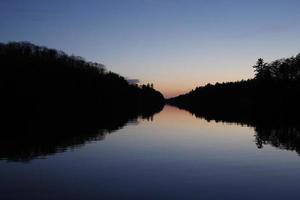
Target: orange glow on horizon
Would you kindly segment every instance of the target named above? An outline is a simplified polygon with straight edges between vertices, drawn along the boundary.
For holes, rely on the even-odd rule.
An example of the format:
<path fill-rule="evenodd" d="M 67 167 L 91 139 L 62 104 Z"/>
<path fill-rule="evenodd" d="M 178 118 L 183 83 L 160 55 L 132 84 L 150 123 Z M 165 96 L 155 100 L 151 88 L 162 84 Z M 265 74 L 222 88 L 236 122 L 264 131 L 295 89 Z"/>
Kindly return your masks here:
<path fill-rule="evenodd" d="M 154 74 L 144 74 L 138 78 L 145 83 L 153 83 L 155 88 L 163 94 L 165 98 L 171 98 L 189 92 L 197 87 L 204 86 L 209 83 L 212 84 L 225 82 L 229 82 L 245 80 L 253 78 L 254 74 L 252 68 L 247 66 L 238 69 L 228 67 L 224 68 L 210 67 L 205 68 L 200 66 L 194 66 L 190 67 L 183 67 L 184 69 L 177 67 L 171 70 L 172 71 L 162 70 Z M 155 77 L 153 80 L 153 76 Z"/>

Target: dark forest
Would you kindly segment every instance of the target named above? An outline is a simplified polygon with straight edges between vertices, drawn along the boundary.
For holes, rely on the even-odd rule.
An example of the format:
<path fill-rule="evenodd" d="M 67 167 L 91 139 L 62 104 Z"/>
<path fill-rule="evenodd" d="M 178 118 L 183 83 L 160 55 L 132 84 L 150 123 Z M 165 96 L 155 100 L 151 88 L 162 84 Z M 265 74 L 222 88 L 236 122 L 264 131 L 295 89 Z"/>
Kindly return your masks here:
<path fill-rule="evenodd" d="M 242 121 L 248 123 L 257 123 L 263 121 L 265 122 L 270 120 L 280 122 L 297 120 L 300 109 L 299 105 L 300 99 L 300 53 L 295 57 L 276 60 L 266 64 L 261 57 L 253 67 L 255 71 L 255 77 L 252 79 L 233 82 L 219 83 L 213 84 L 208 84 L 202 87 L 198 87 L 186 94 L 175 97 L 167 100 L 168 103 L 187 110 L 199 116 L 204 116 L 209 119 L 213 119 L 229 121 Z"/>
<path fill-rule="evenodd" d="M 152 84 L 143 85 L 131 84 L 123 77 L 115 73 L 106 70 L 104 65 L 85 61 L 82 57 L 70 56 L 63 52 L 25 42 L 12 42 L 5 44 L 0 44 L 0 66 L 1 116 L 6 119 L 2 121 L 1 128 L 16 133 L 19 128 L 24 132 L 33 133 L 37 125 L 41 127 L 56 127 L 69 129 L 69 127 L 77 127 L 73 129 L 85 127 L 93 127 L 98 128 L 102 124 L 109 124 L 113 121 L 121 121 L 121 124 L 129 119 L 133 119 L 139 116 L 148 117 L 163 108 L 164 102 L 164 98 L 162 94 L 154 89 Z M 18 124 L 16 127 L 11 124 Z"/>

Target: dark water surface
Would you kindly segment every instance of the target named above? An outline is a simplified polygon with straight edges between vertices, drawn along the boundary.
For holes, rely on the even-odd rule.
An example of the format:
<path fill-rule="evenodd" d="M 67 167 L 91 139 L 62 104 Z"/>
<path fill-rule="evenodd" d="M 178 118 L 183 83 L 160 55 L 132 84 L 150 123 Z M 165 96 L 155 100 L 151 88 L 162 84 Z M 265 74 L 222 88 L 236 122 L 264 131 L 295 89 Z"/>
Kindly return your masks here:
<path fill-rule="evenodd" d="M 96 134 L 83 137 L 66 138 L 62 141 L 51 142 L 47 145 L 25 144 L 6 142 L 0 142 L 0 199 L 100 199 L 239 199 L 297 199 L 300 186 L 300 159 L 298 152 L 299 130 L 294 128 L 261 130 L 256 128 L 234 124 L 210 121 L 198 118 L 187 112 L 170 106 L 166 106 L 161 112 L 153 116 L 153 120 L 139 119 L 126 125 L 118 130 L 110 131 L 101 130 Z"/>

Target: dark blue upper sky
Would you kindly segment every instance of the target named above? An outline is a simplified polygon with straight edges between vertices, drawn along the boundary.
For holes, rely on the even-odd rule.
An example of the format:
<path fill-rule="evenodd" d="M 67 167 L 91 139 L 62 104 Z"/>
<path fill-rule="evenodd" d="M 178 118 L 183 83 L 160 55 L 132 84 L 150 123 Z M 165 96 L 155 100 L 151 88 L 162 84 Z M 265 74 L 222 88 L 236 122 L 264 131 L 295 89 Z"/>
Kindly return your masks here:
<path fill-rule="evenodd" d="M 249 78 L 253 76 L 251 65 L 255 64 L 257 58 L 262 57 L 269 61 L 273 59 L 295 55 L 300 52 L 300 0 L 172 0 L 113 0 L 101 1 L 83 0 L 79 1 L 47 0 L 1 0 L 0 5 L 0 42 L 17 41 L 28 41 L 79 55 L 87 59 L 105 64 L 108 69 L 130 78 L 138 78 L 146 82 L 151 82 L 167 96 L 171 96 L 191 89 L 196 86 L 210 82 L 236 80 Z"/>

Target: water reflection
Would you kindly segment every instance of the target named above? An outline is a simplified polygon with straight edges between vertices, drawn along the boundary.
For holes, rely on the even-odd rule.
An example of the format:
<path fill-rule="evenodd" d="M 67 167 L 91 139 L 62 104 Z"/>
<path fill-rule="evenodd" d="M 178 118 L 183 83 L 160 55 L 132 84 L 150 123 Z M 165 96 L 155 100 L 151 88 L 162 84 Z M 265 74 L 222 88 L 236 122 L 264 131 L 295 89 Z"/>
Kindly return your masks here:
<path fill-rule="evenodd" d="M 46 150 L 47 159 L 35 159 L 28 163 L 10 162 L 0 161 L 0 185 L 1 199 L 41 199 L 46 200 L 61 199 L 62 195 L 66 199 L 190 199 L 230 199 L 234 200 L 249 199 L 297 199 L 299 189 L 298 184 L 300 176 L 300 160 L 297 154 L 279 150 L 263 143 L 264 150 L 258 149 L 255 144 L 253 127 L 208 121 L 194 117 L 188 112 L 169 106 L 165 106 L 163 111 L 156 115 L 153 121 L 139 120 L 138 126 L 125 126 L 115 132 L 111 129 L 103 135 L 96 130 L 89 132 L 84 131 L 74 137 L 73 129 L 56 132 L 58 134 L 65 132 L 72 133 L 72 137 L 65 137 L 67 142 L 57 143 L 55 138 L 51 148 L 55 152 L 59 152 L 59 147 L 70 149 L 73 144 L 81 147 L 75 150 L 49 156 L 50 150 Z M 13 150 L 3 155 L 11 160 L 27 157 L 21 154 L 26 151 L 20 147 L 20 151 L 12 154 Z M 114 132 L 102 141 L 93 142 L 80 146 L 81 143 L 85 143 L 90 139 L 97 136 L 101 139 L 109 132 Z M 40 136 L 35 145 L 39 151 L 43 147 L 38 142 L 42 140 Z M 32 157 L 37 152 L 31 149 L 26 152 Z M 266 142 L 275 137 L 271 134 L 266 137 Z M 110 127 L 106 124 L 99 123 L 103 126 Z M 264 127 L 270 127 L 261 125 L 256 127 Z M 124 123 L 119 123 L 118 128 Z M 44 130 L 49 132 L 49 127 Z M 40 152 L 36 154 L 41 156 Z"/>
<path fill-rule="evenodd" d="M 63 152 L 67 150 L 76 149 L 92 141 L 103 140 L 106 135 L 114 132 L 122 128 L 128 123 L 138 125 L 138 119 L 153 120 L 153 115 L 161 111 L 163 106 L 152 111 L 148 111 L 144 113 L 135 114 L 129 113 L 122 113 L 102 116 L 100 115 L 97 120 L 89 121 L 90 120 L 72 121 L 67 119 L 63 120 L 57 118 L 51 119 L 48 117 L 45 119 L 37 119 L 39 118 L 24 120 L 23 121 L 9 120 L 1 121 L 0 128 L 1 137 L 0 142 L 0 160 L 15 161 L 27 162 L 37 158 L 43 158 L 49 155 Z"/>
<path fill-rule="evenodd" d="M 77 148 L 86 143 L 91 141 L 104 139 L 105 135 L 111 131 L 105 130 L 89 130 L 91 131 L 78 132 L 73 135 L 69 134 L 44 134 L 42 131 L 41 134 L 29 134 L 2 138 L 0 142 L 0 158 L 11 161 L 19 161 L 26 162 L 31 160 L 35 158 L 41 158 L 53 154 L 66 151 L 68 149 Z"/>
<path fill-rule="evenodd" d="M 300 155 L 300 128 L 298 127 L 279 127 L 275 128 L 267 127 L 269 128 L 263 127 L 255 127 L 255 142 L 258 148 L 263 148 L 264 145 L 269 144 L 275 147 L 280 149 L 284 149 L 288 150 L 295 151 Z"/>
<path fill-rule="evenodd" d="M 241 113 L 207 112 L 195 112 L 191 110 L 188 110 L 190 113 L 198 118 L 204 119 L 209 122 L 213 120 L 213 121 L 225 123 L 231 123 L 239 125 L 253 127 L 255 132 L 254 136 L 257 148 L 262 149 L 266 145 L 270 145 L 279 149 L 295 151 L 300 155 L 300 120 L 299 116 L 289 115 L 275 115 L 269 116 L 265 114 L 258 117 L 255 117 L 251 115 L 244 115 Z"/>

